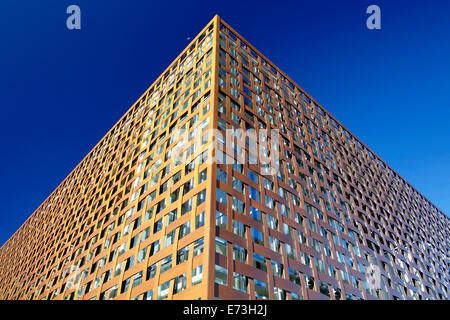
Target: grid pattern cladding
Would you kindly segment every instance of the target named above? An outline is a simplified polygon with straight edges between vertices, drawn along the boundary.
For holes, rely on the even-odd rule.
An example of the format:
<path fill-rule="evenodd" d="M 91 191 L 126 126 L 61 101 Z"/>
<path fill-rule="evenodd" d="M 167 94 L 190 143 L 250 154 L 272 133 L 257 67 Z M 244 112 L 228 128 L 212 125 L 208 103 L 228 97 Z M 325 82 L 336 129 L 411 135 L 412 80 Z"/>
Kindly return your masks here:
<path fill-rule="evenodd" d="M 449 219 L 363 144 L 314 100 L 223 21 L 217 15 L 119 122 L 0 250 L 0 299 L 294 299 L 448 299 L 449 274 L 448 257 Z M 239 163 L 223 164 L 209 160 L 240 155 L 249 160 L 252 156 L 251 134 L 224 140 L 210 130 L 222 131 L 233 129 L 250 130 L 278 129 L 280 166 L 274 175 L 263 175 L 260 164 Z M 187 130 L 188 138 L 181 139 L 176 129 Z"/>

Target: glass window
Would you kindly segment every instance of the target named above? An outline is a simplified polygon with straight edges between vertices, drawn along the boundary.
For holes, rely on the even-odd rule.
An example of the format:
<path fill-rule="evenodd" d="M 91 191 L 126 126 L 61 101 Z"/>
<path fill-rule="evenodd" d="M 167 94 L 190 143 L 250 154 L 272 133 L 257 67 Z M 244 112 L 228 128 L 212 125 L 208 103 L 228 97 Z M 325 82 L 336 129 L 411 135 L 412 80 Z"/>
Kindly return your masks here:
<path fill-rule="evenodd" d="M 306 219 L 310 230 L 314 232 L 317 232 L 317 227 L 315 222 L 307 218 Z"/>
<path fill-rule="evenodd" d="M 249 186 L 249 192 L 250 198 L 256 201 L 260 201 L 260 195 L 259 191 L 258 191 L 255 189 Z"/>
<path fill-rule="evenodd" d="M 217 169 L 217 179 L 225 184 L 227 183 L 227 173 L 219 168 L 218 166 Z"/>
<path fill-rule="evenodd" d="M 305 274 L 304 276 L 306 285 L 310 290 L 314 290 L 315 284 L 314 277 L 310 276 Z"/>
<path fill-rule="evenodd" d="M 191 221 L 190 220 L 188 221 L 179 227 L 179 235 L 178 239 L 182 239 L 182 238 L 190 233 L 191 229 L 190 225 Z"/>
<path fill-rule="evenodd" d="M 202 282 L 203 269 L 203 265 L 201 265 L 196 268 L 192 270 L 192 286 L 196 285 L 197 284 Z"/>
<path fill-rule="evenodd" d="M 133 278 L 133 281 L 132 288 L 134 288 L 142 283 L 143 272 L 142 271 L 137 273 L 136 273 Z"/>
<path fill-rule="evenodd" d="M 236 220 L 233 220 L 232 223 L 232 232 L 237 235 L 245 238 L 245 226 L 243 223 Z"/>
<path fill-rule="evenodd" d="M 179 189 L 181 188 L 177 188 L 176 190 L 171 193 L 170 198 L 170 203 L 176 202 L 178 200 L 179 196 Z"/>
<path fill-rule="evenodd" d="M 188 260 L 189 252 L 189 245 L 177 251 L 177 259 L 176 264 L 179 264 L 184 262 Z"/>
<path fill-rule="evenodd" d="M 174 281 L 173 295 L 174 294 L 181 292 L 186 289 L 187 279 L 186 273 L 176 277 Z"/>
<path fill-rule="evenodd" d="M 272 238 L 274 237 L 269 236 L 269 248 L 274 251 L 280 253 L 281 253 L 280 250 L 281 246 L 280 245 L 280 241 L 276 238 Z"/>
<path fill-rule="evenodd" d="M 145 241 L 150 235 L 150 227 L 148 227 L 142 231 L 141 242 Z"/>
<path fill-rule="evenodd" d="M 207 177 L 207 169 L 205 169 L 199 173 L 198 182 L 199 184 L 205 181 L 206 181 Z"/>
<path fill-rule="evenodd" d="M 272 260 L 271 263 L 273 275 L 279 277 L 283 278 L 283 265 L 281 263 Z"/>
<path fill-rule="evenodd" d="M 253 253 L 253 266 L 263 271 L 267 272 L 267 267 L 265 259 L 263 256 L 256 253 Z"/>
<path fill-rule="evenodd" d="M 118 290 L 118 285 L 114 285 L 116 286 L 113 286 L 110 290 L 109 298 L 110 300 L 115 298 L 117 296 Z"/>
<path fill-rule="evenodd" d="M 321 281 L 319 281 L 319 287 L 320 293 L 321 293 L 329 297 L 330 297 L 330 292 L 328 284 Z"/>
<path fill-rule="evenodd" d="M 264 187 L 265 189 L 273 191 L 273 185 L 274 185 L 272 181 L 266 178 L 263 178 L 264 182 Z"/>
<path fill-rule="evenodd" d="M 302 297 L 296 294 L 291 292 L 292 301 L 293 300 L 302 300 Z"/>
<path fill-rule="evenodd" d="M 258 184 L 259 184 L 259 175 L 253 171 L 252 170 L 248 170 L 248 177 L 254 182 Z"/>
<path fill-rule="evenodd" d="M 247 257 L 247 250 L 238 245 L 234 244 L 233 245 L 233 260 L 241 262 L 246 263 Z"/>
<path fill-rule="evenodd" d="M 274 230 L 278 230 L 278 219 L 275 218 L 269 214 L 267 214 L 266 217 L 267 217 L 268 227 Z"/>
<path fill-rule="evenodd" d="M 215 265 L 215 282 L 219 284 L 226 285 L 227 285 L 227 276 L 228 272 L 227 269 L 222 267 L 218 265 Z"/>
<path fill-rule="evenodd" d="M 147 272 L 146 279 L 147 280 L 154 278 L 156 274 L 157 267 L 157 263 L 154 263 L 154 264 L 147 268 Z"/>
<path fill-rule="evenodd" d="M 225 205 L 227 204 L 227 193 L 223 191 L 222 190 L 217 188 L 216 191 L 216 201 Z"/>
<path fill-rule="evenodd" d="M 232 199 L 232 210 L 242 213 L 246 212 L 245 211 L 245 203 L 237 198 L 233 196 Z"/>
<path fill-rule="evenodd" d="M 241 193 L 243 193 L 243 183 L 238 179 L 234 177 L 232 177 L 232 187 L 236 190 Z"/>
<path fill-rule="evenodd" d="M 117 276 L 121 274 L 122 272 L 123 267 L 125 262 L 123 260 L 122 262 L 116 265 L 114 276 Z"/>
<path fill-rule="evenodd" d="M 285 247 L 287 256 L 292 259 L 297 260 L 297 253 L 295 247 L 293 247 L 287 243 L 285 243 Z"/>
<path fill-rule="evenodd" d="M 170 280 L 162 284 L 158 287 L 157 298 L 159 300 L 161 300 L 167 298 L 168 296 L 170 285 Z"/>
<path fill-rule="evenodd" d="M 160 240 L 158 240 L 152 243 L 150 248 L 150 252 L 149 256 L 151 256 L 157 253 L 158 251 L 159 253 L 160 247 Z"/>
<path fill-rule="evenodd" d="M 148 291 L 143 294 L 143 298 L 141 299 L 146 300 L 152 300 L 153 298 L 153 290 L 150 290 Z"/>
<path fill-rule="evenodd" d="M 299 271 L 296 270 L 291 268 L 288 268 L 289 276 L 289 280 L 294 283 L 300 286 L 301 284 L 300 276 Z"/>
<path fill-rule="evenodd" d="M 192 198 L 189 199 L 189 200 L 182 204 L 181 211 L 181 215 L 183 215 L 192 210 Z"/>
<path fill-rule="evenodd" d="M 129 278 L 127 279 L 122 282 L 121 289 L 121 294 L 128 291 L 131 280 L 131 278 Z"/>
<path fill-rule="evenodd" d="M 188 181 L 184 183 L 183 188 L 183 195 L 187 194 L 189 191 L 193 189 L 194 185 L 194 178 L 193 178 Z"/>
<path fill-rule="evenodd" d="M 161 263 L 161 267 L 160 274 L 161 274 L 168 270 L 172 267 L 172 255 L 171 255 L 162 259 Z"/>
<path fill-rule="evenodd" d="M 194 242 L 193 256 L 195 257 L 196 256 L 202 253 L 204 248 L 204 238 L 202 237 Z"/>
<path fill-rule="evenodd" d="M 234 272 L 233 275 L 233 288 L 241 291 L 245 293 L 247 293 L 247 289 L 248 281 L 247 277 L 244 275 Z"/>
<path fill-rule="evenodd" d="M 147 248 L 146 246 L 145 248 L 139 251 L 137 257 L 137 263 L 139 263 L 145 260 L 146 256 Z"/>
<path fill-rule="evenodd" d="M 154 223 L 154 229 L 153 233 L 157 233 L 158 232 L 162 229 L 163 223 L 162 218 L 160 219 Z"/>
<path fill-rule="evenodd" d="M 175 230 L 172 231 L 165 235 L 164 242 L 164 247 L 167 247 L 174 243 L 175 237 Z"/>
<path fill-rule="evenodd" d="M 250 216 L 254 219 L 260 222 L 262 222 L 262 215 L 260 211 L 260 210 L 257 209 L 253 207 L 250 207 Z"/>
<path fill-rule="evenodd" d="M 196 229 L 202 227 L 204 225 L 205 221 L 205 213 L 204 211 L 202 212 L 196 216 L 195 221 L 195 227 Z"/>
<path fill-rule="evenodd" d="M 156 214 L 162 211 L 166 206 L 166 199 L 164 199 L 160 201 L 157 205 Z"/>
<path fill-rule="evenodd" d="M 179 181 L 181 180 L 181 171 L 178 171 L 177 173 L 173 175 L 172 180 L 172 185 L 174 185 Z"/>
<path fill-rule="evenodd" d="M 227 228 L 227 215 L 224 214 L 216 210 L 216 226 L 218 226 L 222 228 Z"/>
<path fill-rule="evenodd" d="M 272 198 L 266 195 L 265 198 L 265 205 L 270 208 L 273 209 L 274 209 L 275 206 L 274 201 Z"/>
<path fill-rule="evenodd" d="M 260 245 L 264 246 L 264 236 L 262 232 L 256 229 L 252 228 L 251 229 L 251 233 L 254 243 L 260 244 Z"/>
<path fill-rule="evenodd" d="M 206 200 L 206 190 L 203 190 L 197 194 L 197 204 L 196 202 L 197 206 L 198 206 Z"/>
<path fill-rule="evenodd" d="M 216 237 L 215 240 L 215 250 L 216 252 L 225 256 L 227 256 L 227 241 L 222 239 L 218 237 Z"/>
<path fill-rule="evenodd" d="M 173 210 L 166 215 L 166 226 L 167 226 L 177 219 L 177 209 L 175 209 Z"/>
<path fill-rule="evenodd" d="M 277 287 L 274 287 L 274 299 L 277 300 L 286 300 L 286 291 L 281 289 Z"/>
<path fill-rule="evenodd" d="M 268 291 L 267 284 L 261 281 L 255 279 L 254 281 L 255 287 L 255 296 L 259 298 L 266 299 L 270 298 L 269 297 Z"/>
<path fill-rule="evenodd" d="M 280 203 L 281 215 L 286 217 L 290 217 L 290 209 L 284 205 L 285 204 Z"/>

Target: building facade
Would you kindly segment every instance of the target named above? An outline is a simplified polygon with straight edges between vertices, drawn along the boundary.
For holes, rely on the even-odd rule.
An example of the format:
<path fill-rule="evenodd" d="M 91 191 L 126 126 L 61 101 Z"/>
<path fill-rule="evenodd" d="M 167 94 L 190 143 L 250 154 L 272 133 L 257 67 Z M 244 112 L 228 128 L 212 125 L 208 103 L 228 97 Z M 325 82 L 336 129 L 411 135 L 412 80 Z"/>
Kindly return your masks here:
<path fill-rule="evenodd" d="M 449 218 L 424 197 L 280 70 L 216 15 L 212 20 L 45 201 L 0 249 L 0 299 L 288 299 L 448 299 L 449 277 Z"/>

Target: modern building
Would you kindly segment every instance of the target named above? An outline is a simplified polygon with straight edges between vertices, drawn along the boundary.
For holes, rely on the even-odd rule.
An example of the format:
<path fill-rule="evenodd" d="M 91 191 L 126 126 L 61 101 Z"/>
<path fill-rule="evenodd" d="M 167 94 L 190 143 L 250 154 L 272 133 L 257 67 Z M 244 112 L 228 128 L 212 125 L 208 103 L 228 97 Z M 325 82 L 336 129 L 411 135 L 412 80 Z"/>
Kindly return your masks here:
<path fill-rule="evenodd" d="M 401 177 L 310 96 L 219 17 L 212 20 L 45 201 L 0 249 L 0 299 L 341 299 L 449 299 L 449 218 Z"/>

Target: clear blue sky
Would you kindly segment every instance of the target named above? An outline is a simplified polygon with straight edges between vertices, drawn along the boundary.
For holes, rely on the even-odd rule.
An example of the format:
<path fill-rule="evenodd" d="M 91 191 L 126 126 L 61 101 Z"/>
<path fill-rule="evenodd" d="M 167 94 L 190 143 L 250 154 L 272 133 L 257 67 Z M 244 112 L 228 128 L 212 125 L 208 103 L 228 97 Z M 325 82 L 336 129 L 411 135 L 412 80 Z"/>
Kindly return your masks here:
<path fill-rule="evenodd" d="M 450 130 L 448 125 L 450 113 L 450 2 L 434 0 L 412 1 L 320 1 L 246 1 L 164 1 L 44 0 L 38 1 L 2 0 L 0 4 L 0 104 L 2 113 L 0 130 L 1 144 L 0 171 L 0 244 L 7 240 L 70 172 L 188 43 L 187 38 L 195 36 L 217 13 L 309 93 L 414 186 L 446 213 L 450 213 Z M 80 5 L 82 14 L 82 30 L 70 32 L 66 27 L 66 7 L 72 4 Z M 381 7 L 382 30 L 372 32 L 365 27 L 366 9 L 372 3 Z"/>

